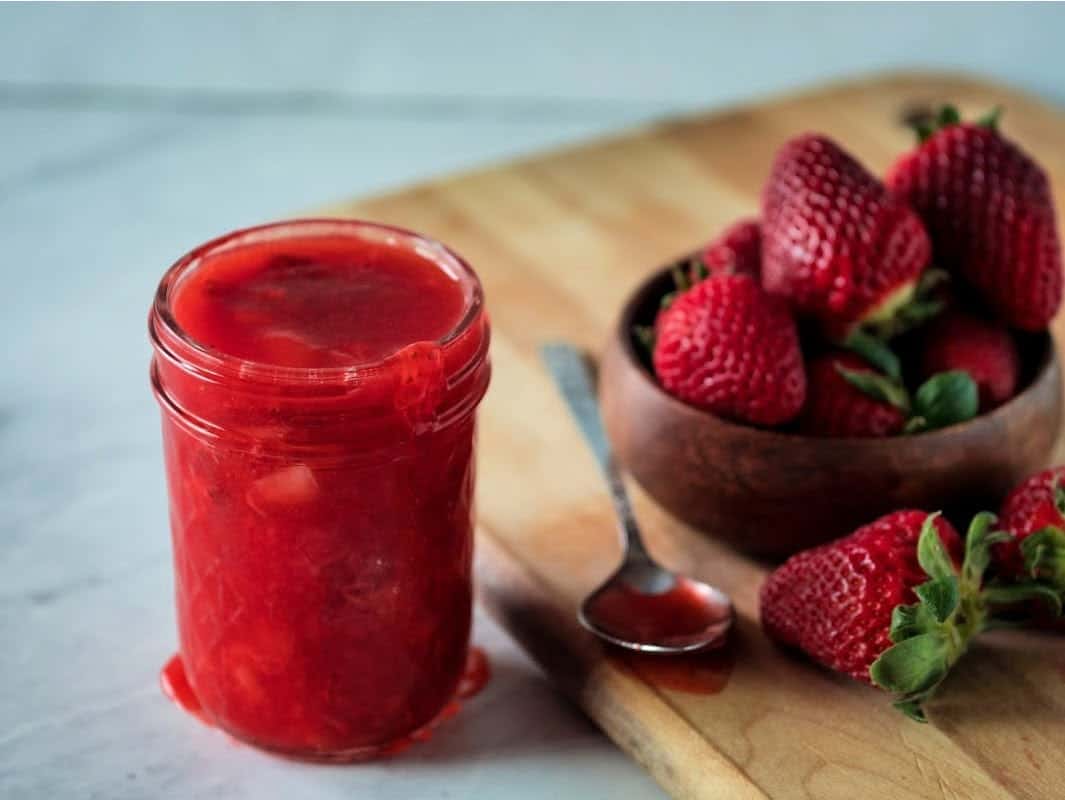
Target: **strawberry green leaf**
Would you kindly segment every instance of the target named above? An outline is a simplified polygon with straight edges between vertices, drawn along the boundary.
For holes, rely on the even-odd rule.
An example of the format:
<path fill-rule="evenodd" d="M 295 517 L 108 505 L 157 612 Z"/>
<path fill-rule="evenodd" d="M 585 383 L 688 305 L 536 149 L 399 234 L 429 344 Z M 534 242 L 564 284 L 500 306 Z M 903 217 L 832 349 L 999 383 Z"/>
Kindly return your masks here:
<path fill-rule="evenodd" d="M 681 265 L 677 265 L 672 268 L 671 273 L 676 291 L 683 292 L 691 288 L 691 281 L 689 275 Z"/>
<path fill-rule="evenodd" d="M 1043 602 L 1056 615 L 1062 615 L 1062 601 L 1060 592 L 1045 584 L 1037 581 L 1029 581 L 1020 583 L 996 583 L 985 588 L 983 594 L 985 601 L 991 604 L 1009 606 L 1031 600 L 1037 600 Z"/>
<path fill-rule="evenodd" d="M 869 323 L 864 326 L 875 336 L 884 340 L 889 340 L 920 326 L 940 313 L 946 307 L 942 301 L 934 299 L 914 299 L 899 308 L 890 319 Z"/>
<path fill-rule="evenodd" d="M 706 279 L 709 275 L 709 271 L 701 256 L 692 259 L 689 266 L 689 271 L 691 283 L 694 284 Z"/>
<path fill-rule="evenodd" d="M 632 329 L 632 333 L 635 340 L 643 350 L 646 356 L 651 357 L 653 354 L 656 338 L 654 326 L 648 325 L 634 325 Z"/>
<path fill-rule="evenodd" d="M 956 107 L 945 104 L 935 116 L 926 112 L 915 118 L 910 124 L 917 134 L 919 142 L 924 142 L 937 132 L 951 126 L 962 123 L 962 118 Z M 996 107 L 977 120 L 976 124 L 996 130 L 1002 111 L 1001 107 Z"/>
<path fill-rule="evenodd" d="M 897 381 L 901 381 L 901 364 L 899 359 L 881 339 L 859 329 L 852 332 L 844 342 L 843 346 L 855 353 L 887 376 Z"/>
<path fill-rule="evenodd" d="M 944 128 L 960 122 L 960 115 L 955 107 L 950 105 L 944 105 L 934 116 L 929 110 L 912 120 L 911 126 L 917 134 L 918 141 L 923 143 L 933 135 Z"/>
<path fill-rule="evenodd" d="M 930 696 L 954 664 L 964 653 L 971 639 L 989 626 L 988 606 L 996 604 L 1011 605 L 1023 599 L 1040 598 L 1057 611 L 1061 606 L 1061 595 L 1045 582 L 1036 580 L 1021 584 L 1005 581 L 983 587 L 983 573 L 991 560 L 991 547 L 1009 536 L 994 529 L 997 519 L 992 513 L 984 512 L 974 516 L 966 539 L 964 560 L 959 575 L 951 556 L 940 538 L 936 522 L 938 514 L 926 516 L 917 545 L 918 562 L 931 579 L 913 589 L 919 601 L 913 605 L 900 605 L 893 609 L 889 634 L 893 644 L 870 666 L 870 677 L 875 684 L 897 694 L 894 706 L 913 718 L 923 722 L 922 703 Z"/>
<path fill-rule="evenodd" d="M 1009 535 L 999 531 L 992 531 L 992 527 L 996 524 L 997 518 L 991 512 L 981 512 L 972 518 L 965 540 L 965 553 L 962 571 L 962 580 L 964 585 L 978 591 L 985 572 L 991 561 L 991 546 L 1008 539 Z"/>
<path fill-rule="evenodd" d="M 891 625 L 889 633 L 890 638 L 893 643 L 898 643 L 906 639 L 935 630 L 937 626 L 928 606 L 922 603 L 910 605 L 902 605 L 896 606 L 892 613 Z"/>
<path fill-rule="evenodd" d="M 925 518 L 918 541 L 917 550 L 918 561 L 923 570 L 934 580 L 952 577 L 956 574 L 954 565 L 941 540 L 936 525 L 936 521 L 940 515 L 938 512 L 929 515 Z"/>
<path fill-rule="evenodd" d="M 932 122 L 928 119 L 924 118 L 918 118 L 913 121 L 911 126 L 916 134 L 919 143 L 925 142 L 935 133 L 936 129 Z"/>
<path fill-rule="evenodd" d="M 920 276 L 915 292 L 916 299 L 925 300 L 929 299 L 928 296 L 934 289 L 950 281 L 950 273 L 943 269 L 932 267 L 928 267 Z"/>
<path fill-rule="evenodd" d="M 938 315 L 945 307 L 945 302 L 935 299 L 919 299 L 911 302 L 898 311 L 894 325 L 894 331 L 895 335 L 911 330 L 923 324 Z"/>
<path fill-rule="evenodd" d="M 906 331 L 936 316 L 946 307 L 944 301 L 933 299 L 912 302 L 903 311 L 903 319 L 907 324 Z"/>
<path fill-rule="evenodd" d="M 928 424 L 926 418 L 919 416 L 914 416 L 907 421 L 903 429 L 903 434 L 911 434 L 923 432 L 928 429 Z"/>
<path fill-rule="evenodd" d="M 908 413 L 910 404 L 908 394 L 901 384 L 885 376 L 870 371 L 854 370 L 842 366 L 837 363 L 835 368 L 844 378 L 849 383 L 863 393 L 881 402 L 885 402 Z"/>
<path fill-rule="evenodd" d="M 934 618 L 941 623 L 946 622 L 958 607 L 960 599 L 960 592 L 957 578 L 953 575 L 926 582 L 913 589 L 923 605 L 927 607 Z"/>
<path fill-rule="evenodd" d="M 931 579 L 913 589 L 919 602 L 912 605 L 900 605 L 893 608 L 889 635 L 893 643 L 870 667 L 870 677 L 875 684 L 896 694 L 895 706 L 912 718 L 923 721 L 922 703 L 930 696 L 954 664 L 964 653 L 971 638 L 987 628 L 988 605 L 999 597 L 1003 603 L 1018 596 L 1044 598 L 1054 607 L 1060 597 L 1037 580 L 1019 589 L 1008 583 L 996 585 L 988 595 L 982 587 L 982 574 L 990 559 L 990 547 L 1006 535 L 993 529 L 996 521 L 995 515 L 985 512 L 974 517 L 966 542 L 965 560 L 959 573 L 939 534 L 936 513 L 926 516 L 917 545 L 917 561 Z"/>
<path fill-rule="evenodd" d="M 923 709 L 922 702 L 923 696 L 916 698 L 899 700 L 892 705 L 899 710 L 912 720 L 922 723 L 927 723 L 927 718 Z"/>
<path fill-rule="evenodd" d="M 1065 518 L 1065 486 L 1060 482 L 1054 487 L 1054 495 L 1055 505 L 1059 513 Z"/>
<path fill-rule="evenodd" d="M 1046 527 L 1025 538 L 1021 543 L 1020 548 L 1026 569 L 1031 576 L 1048 584 L 1059 591 L 1065 591 L 1065 531 L 1056 527 Z"/>
<path fill-rule="evenodd" d="M 976 121 L 978 126 L 985 127 L 997 131 L 1000 120 L 1004 109 L 1000 106 L 995 106 Z"/>
<path fill-rule="evenodd" d="M 937 123 L 940 129 L 959 124 L 961 121 L 961 117 L 956 107 L 952 105 L 946 104 L 941 108 L 937 118 Z"/>
<path fill-rule="evenodd" d="M 876 685 L 890 692 L 907 695 L 928 691 L 941 681 L 948 672 L 950 655 L 946 637 L 942 632 L 923 634 L 909 638 L 885 650 L 870 667 L 870 677 Z"/>
<path fill-rule="evenodd" d="M 976 384 L 967 372 L 956 370 L 936 374 L 918 388 L 914 401 L 914 414 L 924 418 L 929 429 L 946 427 L 975 417 L 978 411 L 979 399 Z"/>

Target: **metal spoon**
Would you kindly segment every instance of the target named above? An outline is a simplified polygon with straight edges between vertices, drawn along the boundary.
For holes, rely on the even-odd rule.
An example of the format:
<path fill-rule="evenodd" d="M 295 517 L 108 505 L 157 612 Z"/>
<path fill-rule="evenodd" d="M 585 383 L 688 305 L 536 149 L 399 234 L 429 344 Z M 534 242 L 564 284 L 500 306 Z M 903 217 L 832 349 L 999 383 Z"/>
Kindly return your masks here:
<path fill-rule="evenodd" d="M 552 343 L 541 347 L 541 356 L 589 445 L 607 482 L 622 536 L 624 551 L 622 564 L 606 582 L 585 599 L 577 615 L 581 624 L 594 634 L 618 646 L 643 652 L 664 654 L 696 651 L 722 643 L 732 624 L 733 610 L 729 597 L 716 588 L 669 571 L 656 563 L 648 553 L 640 532 L 621 476 L 604 431 L 588 366 L 581 352 L 568 344 Z"/>

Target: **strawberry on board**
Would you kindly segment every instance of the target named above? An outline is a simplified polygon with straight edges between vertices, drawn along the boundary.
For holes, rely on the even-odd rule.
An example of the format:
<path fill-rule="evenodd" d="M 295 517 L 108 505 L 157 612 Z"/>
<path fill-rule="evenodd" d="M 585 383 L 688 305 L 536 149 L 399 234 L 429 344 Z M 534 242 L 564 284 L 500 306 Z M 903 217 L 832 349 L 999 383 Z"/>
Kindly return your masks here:
<path fill-rule="evenodd" d="M 914 300 L 920 276 L 931 260 L 931 243 L 919 218 L 904 200 L 889 193 L 878 179 L 830 138 L 808 133 L 786 143 L 778 152 L 762 197 L 762 283 L 768 291 L 786 297 L 797 311 L 821 320 L 832 339 L 842 340 L 861 325 L 888 326 L 900 316 L 920 317 L 937 309 Z"/>
<path fill-rule="evenodd" d="M 992 531 L 995 517 L 985 512 L 974 517 L 964 544 L 952 526 L 940 515 L 904 509 L 885 516 L 834 542 L 794 555 L 767 578 L 760 593 L 762 628 L 779 643 L 798 648 L 825 666 L 895 694 L 895 706 L 916 720 L 925 721 L 924 705 L 977 634 L 987 626 L 990 607 L 1006 597 L 1042 596 L 1046 591 L 1038 586 L 999 587 L 983 585 L 983 575 L 990 561 L 990 547 L 1003 536 Z"/>
<path fill-rule="evenodd" d="M 1000 525 L 1012 537 L 995 548 L 995 565 L 1003 574 L 1018 578 L 1042 580 L 1052 586 L 1061 594 L 1065 594 L 1065 466 L 1058 466 L 1033 475 L 1014 488 L 1004 500 L 1000 514 Z"/>
<path fill-rule="evenodd" d="M 977 123 L 963 123 L 955 109 L 946 106 L 933 123 L 918 128 L 920 144 L 894 164 L 886 179 L 888 187 L 912 206 L 922 218 L 931 236 L 936 264 L 952 272 L 977 290 L 983 301 L 1013 327 L 1034 331 L 1045 329 L 1057 311 L 1062 297 L 1062 264 L 1055 212 L 1048 177 L 1032 158 L 998 131 L 996 113 Z"/>
<path fill-rule="evenodd" d="M 698 258 L 698 262 L 705 275 L 713 276 L 725 274 L 743 274 L 759 280 L 761 272 L 761 229 L 758 219 L 744 219 L 733 224 L 703 248 Z"/>
<path fill-rule="evenodd" d="M 981 412 L 994 409 L 1011 398 L 1016 393 L 1020 371 L 1020 357 L 1012 336 L 1004 325 L 959 311 L 952 310 L 933 321 L 925 333 L 921 357 L 921 373 L 927 379 L 938 373 L 960 370 L 968 374 L 975 383 L 978 390 Z"/>
<path fill-rule="evenodd" d="M 676 296 L 659 314 L 654 331 L 653 368 L 662 386 L 674 396 L 723 417 L 757 425 L 771 426 L 788 422 L 797 415 L 805 400 L 806 382 L 796 325 L 786 304 L 764 291 L 754 279 L 746 275 L 728 274 L 706 279 Z"/>

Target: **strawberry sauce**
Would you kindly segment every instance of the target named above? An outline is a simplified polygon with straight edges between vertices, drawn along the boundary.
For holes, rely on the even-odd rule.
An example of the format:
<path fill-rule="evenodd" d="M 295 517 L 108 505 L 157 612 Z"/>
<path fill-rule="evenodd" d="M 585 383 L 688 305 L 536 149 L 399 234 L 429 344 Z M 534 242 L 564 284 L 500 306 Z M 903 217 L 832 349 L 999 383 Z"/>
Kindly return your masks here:
<path fill-rule="evenodd" d="M 682 655 L 666 656 L 625 652 L 624 661 L 628 668 L 649 684 L 671 691 L 702 695 L 712 695 L 720 693 L 726 688 L 735 664 L 735 654 L 730 645 L 726 644 L 718 649 Z"/>
<path fill-rule="evenodd" d="M 616 638 L 629 641 L 653 642 L 665 644 L 676 643 L 697 635 L 720 622 L 724 612 L 713 603 L 709 603 L 704 590 L 698 583 L 681 577 L 670 590 L 659 594 L 647 594 L 633 590 L 620 581 L 608 589 L 599 593 L 592 599 L 587 612 L 605 632 Z"/>
<path fill-rule="evenodd" d="M 160 686 L 165 695 L 181 709 L 199 719 L 206 724 L 211 724 L 203 717 L 203 710 L 198 698 L 190 685 L 180 656 L 175 654 L 166 663 L 160 673 Z"/>
<path fill-rule="evenodd" d="M 162 408 L 180 648 L 161 675 L 164 690 L 181 707 L 239 739 L 284 754 L 316 760 L 355 760 L 391 753 L 457 709 L 457 699 L 477 690 L 488 677 L 484 656 L 470 650 L 474 414 L 489 382 L 488 331 L 479 282 L 466 263 L 440 245 L 402 230 L 351 221 L 307 220 L 239 232 L 207 244 L 182 259 L 163 277 L 150 318 L 153 387 Z"/>
<path fill-rule="evenodd" d="M 214 256 L 179 283 L 172 300 L 173 313 L 184 331 L 194 340 L 238 358 L 280 366 L 303 367 L 341 367 L 384 359 L 410 343 L 435 341 L 446 335 L 461 319 L 467 297 L 459 276 L 439 267 L 417 251 L 398 248 L 385 241 L 362 241 L 354 252 L 348 236 L 287 240 L 279 253 L 274 246 L 242 248 Z"/>
<path fill-rule="evenodd" d="M 406 736 L 388 743 L 380 748 L 367 753 L 368 757 L 383 757 L 395 755 L 405 750 L 414 743 L 427 741 L 443 723 L 455 716 L 461 708 L 463 702 L 477 695 L 484 689 L 491 677 L 491 667 L 483 648 L 473 646 L 468 649 L 463 675 L 453 697 L 430 722 Z M 205 724 L 211 727 L 211 722 L 205 718 L 198 698 L 189 683 L 180 654 L 174 655 L 166 663 L 160 673 L 160 684 L 163 692 L 173 703 Z"/>

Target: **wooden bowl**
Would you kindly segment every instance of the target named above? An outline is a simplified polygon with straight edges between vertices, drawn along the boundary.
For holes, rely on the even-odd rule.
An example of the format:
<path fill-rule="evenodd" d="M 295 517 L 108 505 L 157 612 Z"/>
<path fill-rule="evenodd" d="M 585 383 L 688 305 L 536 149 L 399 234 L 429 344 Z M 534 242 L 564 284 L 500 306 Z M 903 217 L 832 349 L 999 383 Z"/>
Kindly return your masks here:
<path fill-rule="evenodd" d="M 663 507 L 683 521 L 746 552 L 775 559 L 837 537 L 889 511 L 905 508 L 943 510 L 960 525 L 968 525 L 967 515 L 980 509 L 996 510 L 1003 495 L 1016 482 L 1048 465 L 1062 422 L 1061 374 L 1057 354 L 1049 335 L 1039 333 L 1020 345 L 1027 358 L 1024 389 L 1002 407 L 964 423 L 924 434 L 886 438 L 818 438 L 739 425 L 680 401 L 662 390 L 638 351 L 631 332 L 634 324 L 649 323 L 672 280 L 667 269 L 652 276 L 632 294 L 609 341 L 601 364 L 600 393 L 606 428 L 620 460 L 639 483 Z"/>

